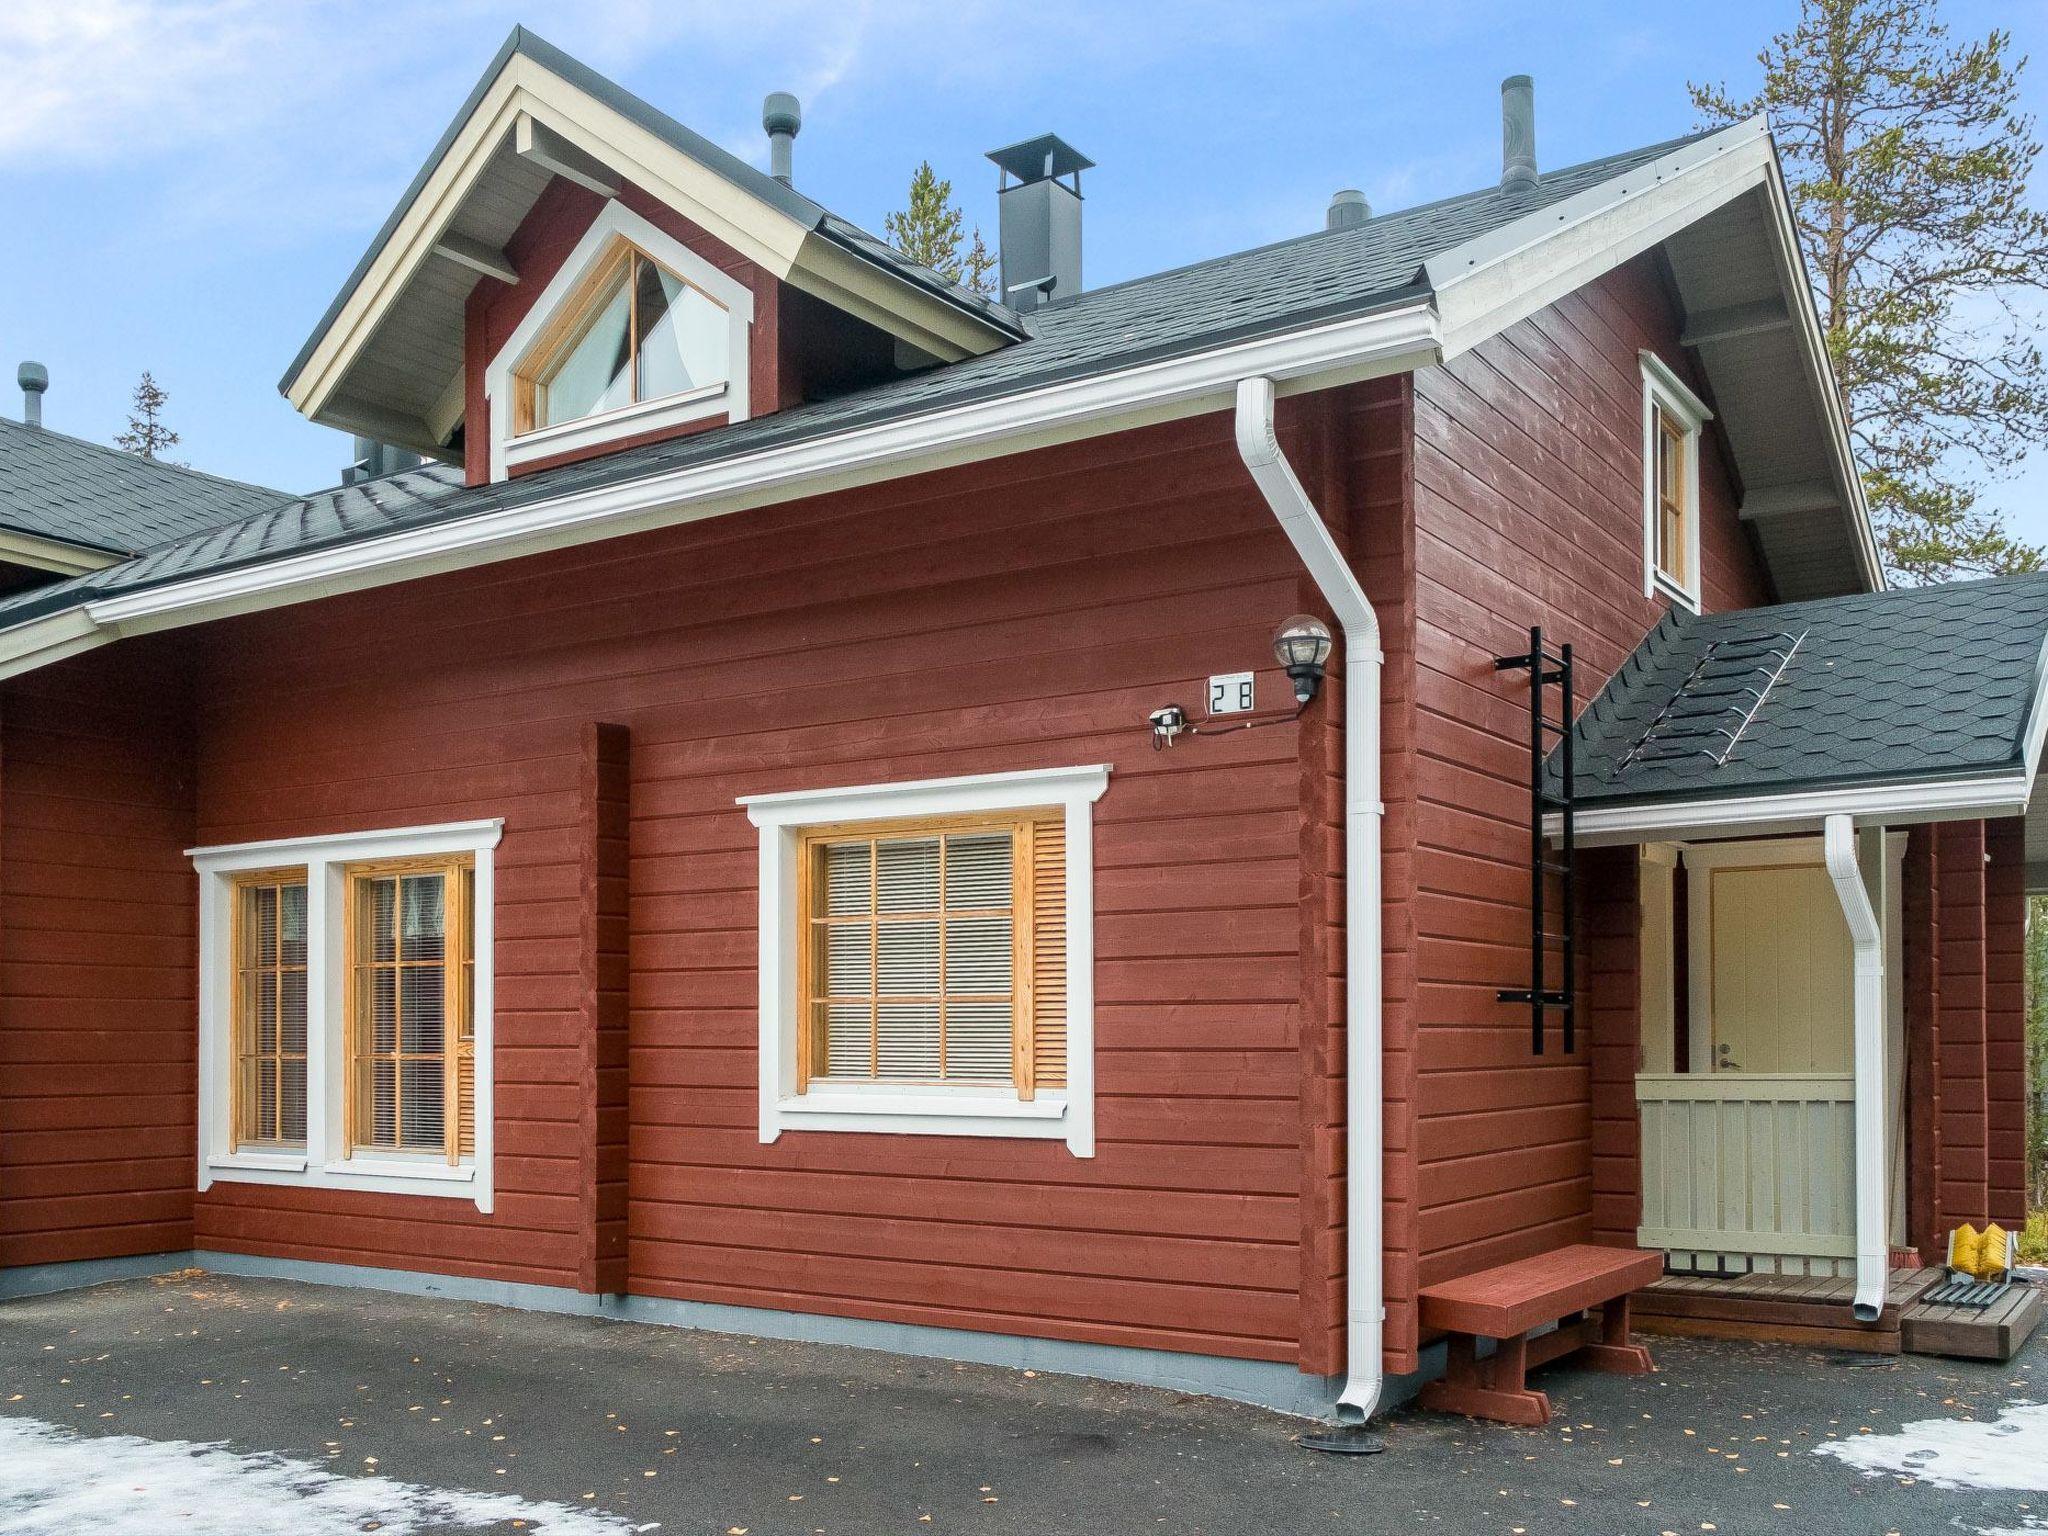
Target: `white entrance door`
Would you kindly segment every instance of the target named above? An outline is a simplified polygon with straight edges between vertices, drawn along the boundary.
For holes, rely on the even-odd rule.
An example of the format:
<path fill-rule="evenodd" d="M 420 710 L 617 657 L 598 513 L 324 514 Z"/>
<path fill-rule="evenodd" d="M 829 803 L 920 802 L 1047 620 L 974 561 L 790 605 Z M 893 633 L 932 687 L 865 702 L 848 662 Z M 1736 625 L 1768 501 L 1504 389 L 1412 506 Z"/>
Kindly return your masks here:
<path fill-rule="evenodd" d="M 1853 955 L 1850 934 L 1827 871 L 1816 864 L 1732 863 L 1703 869 L 1692 890 L 1706 886 L 1708 932 L 1706 946 L 1692 946 L 1693 964 L 1707 970 L 1705 989 L 1708 1017 L 1692 1019 L 1694 1070 L 1767 1074 L 1851 1074 L 1853 1070 Z"/>

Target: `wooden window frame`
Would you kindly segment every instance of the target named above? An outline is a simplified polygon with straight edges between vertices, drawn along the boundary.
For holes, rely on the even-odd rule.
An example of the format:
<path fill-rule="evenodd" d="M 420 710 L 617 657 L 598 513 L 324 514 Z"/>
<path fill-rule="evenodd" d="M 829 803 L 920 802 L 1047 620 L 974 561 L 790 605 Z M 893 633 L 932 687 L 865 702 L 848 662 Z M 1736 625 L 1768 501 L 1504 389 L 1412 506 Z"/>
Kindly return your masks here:
<path fill-rule="evenodd" d="M 604 448 L 626 437 L 671 430 L 686 424 L 745 421 L 751 413 L 751 340 L 756 296 L 749 283 L 722 269 L 649 220 L 613 200 L 604 205 L 512 331 L 484 364 L 488 419 L 470 426 L 487 437 L 491 481 L 501 481 L 514 471 L 568 453 Z M 713 301 L 727 316 L 728 377 L 721 382 L 545 427 L 532 427 L 532 396 L 521 407 L 519 374 L 531 379 L 583 316 L 589 295 L 617 261 L 622 247 L 629 247 Z"/>
<path fill-rule="evenodd" d="M 461 1199 L 489 1214 L 495 1203 L 493 1051 L 495 851 L 502 837 L 503 821 L 485 819 L 191 848 L 199 899 L 197 1189 L 233 1182 Z M 449 1163 L 445 1139 L 422 1152 L 353 1145 L 349 1116 L 351 1002 L 348 957 L 349 870 L 396 863 L 467 867 L 468 899 L 457 907 L 456 984 L 460 992 L 453 1033 L 462 1085 L 454 1097 L 460 1161 Z M 235 1115 L 235 919 L 237 880 L 304 868 L 307 891 L 307 1136 L 304 1148 L 238 1145 Z"/>
<path fill-rule="evenodd" d="M 788 1132 L 923 1134 L 1061 1140 L 1075 1157 L 1094 1156 L 1093 808 L 1109 786 L 1110 766 L 1097 764 L 939 779 L 743 796 L 739 802 L 759 831 L 760 946 L 758 1027 L 760 1140 L 772 1143 Z M 805 843 L 847 834 L 865 838 L 901 825 L 1013 823 L 1034 820 L 1032 909 L 1047 914 L 1058 944 L 1033 957 L 1031 1013 L 1034 1056 L 1027 1099 L 1013 1083 L 843 1080 L 798 1073 L 805 1029 L 800 978 L 812 897 L 802 894 Z"/>
<path fill-rule="evenodd" d="M 346 979 L 344 1073 L 344 1145 L 351 1156 L 417 1156 L 423 1149 L 366 1140 L 367 1128 L 375 1124 L 367 1065 L 380 1054 L 369 1048 L 369 978 L 381 966 L 366 954 L 360 919 L 365 888 L 378 881 L 437 875 L 443 881 L 443 950 L 438 960 L 410 962 L 418 970 L 437 963 L 441 971 L 443 1047 L 437 1054 L 403 1051 L 403 977 L 407 963 L 394 952 L 390 965 L 396 974 L 393 1003 L 394 1135 L 403 1118 L 405 1063 L 439 1055 L 442 1072 L 443 1157 L 450 1168 L 461 1164 L 465 1122 L 473 1123 L 473 1103 L 464 1101 L 465 1055 L 473 1067 L 475 1044 L 472 998 L 474 971 L 474 856 L 458 853 L 353 863 L 343 866 L 343 961 Z M 402 910 L 394 903 L 394 921 Z"/>
<path fill-rule="evenodd" d="M 888 994 L 892 1001 L 930 1002 L 939 1008 L 941 1077 L 933 1086 L 1011 1089 L 1025 1103 L 1035 1098 L 1035 1069 L 1033 987 L 1035 897 L 1031 851 L 1035 832 L 1050 812 L 1042 811 L 959 817 L 933 817 L 809 827 L 799 834 L 797 852 L 798 909 L 805 929 L 797 949 L 797 1080 L 799 1093 L 808 1093 L 813 1078 L 827 1078 L 816 1069 L 824 1054 L 824 1027 L 819 1009 L 830 997 L 817 989 L 822 970 L 823 936 L 835 920 L 818 910 L 823 894 L 820 865 L 828 847 L 864 842 L 870 846 L 871 910 L 866 917 L 842 919 L 872 923 L 876 948 L 871 951 L 871 1000 L 879 1006 L 879 936 L 883 922 L 937 921 L 942 978 L 946 919 L 1001 913 L 1012 920 L 1011 990 L 1005 999 L 991 994 Z M 1007 1001 L 1012 1011 L 1012 1073 L 1007 1085 L 984 1079 L 947 1079 L 944 1074 L 945 1008 L 949 1002 Z M 1011 903 L 1004 909 L 949 909 L 944 906 L 945 839 L 994 832 L 1009 834 L 1012 872 Z M 879 913 L 879 860 L 872 851 L 884 840 L 940 838 L 940 906 L 932 910 Z M 877 1086 L 889 1086 L 886 1080 L 870 1079 Z"/>
<path fill-rule="evenodd" d="M 1654 354 L 1646 349 L 1639 354 L 1643 384 L 1642 404 L 1644 596 L 1665 596 L 1696 612 L 1702 602 L 1700 474 L 1704 425 L 1713 414 L 1678 374 Z M 1668 464 L 1675 470 L 1675 487 L 1664 471 Z"/>
<path fill-rule="evenodd" d="M 707 300 L 729 317 L 727 307 L 705 288 L 623 238 L 616 241 L 612 250 L 581 280 L 513 370 L 513 434 L 516 438 L 557 427 L 565 427 L 724 387 L 724 380 L 647 398 L 640 394 L 638 305 L 640 264 L 650 265 Z M 622 270 L 627 302 L 628 373 L 631 380 L 630 400 L 609 410 L 543 424 L 538 421 L 538 400 L 549 376 L 585 338 L 601 314 L 606 300 Z M 728 373 L 734 362 L 728 354 Z"/>
<path fill-rule="evenodd" d="M 309 1084 L 312 1046 L 309 994 L 306 1049 L 294 1054 L 283 1049 L 282 978 L 290 970 L 308 976 L 312 935 L 308 914 L 308 960 L 289 967 L 282 960 L 282 890 L 292 885 L 306 888 L 310 903 L 309 871 L 303 866 L 283 866 L 238 874 L 231 882 L 229 951 L 232 1062 L 230 1084 L 231 1145 L 237 1150 L 250 1149 L 266 1152 L 303 1149 L 307 1141 L 251 1134 L 252 1106 L 245 1101 L 244 1064 L 252 1057 L 270 1056 L 278 1079 L 276 1091 L 280 1130 L 282 1122 L 283 1089 L 282 1076 L 285 1064 L 296 1057 Z M 248 891 L 272 887 L 279 892 L 279 958 L 265 969 L 279 977 L 279 1042 L 277 1050 L 266 1054 L 249 1043 L 254 1017 L 247 990 L 251 978 L 263 972 L 244 963 L 244 897 Z"/>

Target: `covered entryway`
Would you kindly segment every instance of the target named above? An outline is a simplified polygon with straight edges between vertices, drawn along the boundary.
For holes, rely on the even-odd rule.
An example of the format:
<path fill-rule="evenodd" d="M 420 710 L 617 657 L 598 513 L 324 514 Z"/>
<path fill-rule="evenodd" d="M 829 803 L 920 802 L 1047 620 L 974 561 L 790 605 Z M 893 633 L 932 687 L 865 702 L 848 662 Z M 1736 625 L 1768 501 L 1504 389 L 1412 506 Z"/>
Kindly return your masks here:
<path fill-rule="evenodd" d="M 1940 1263 L 1947 1231 L 1965 1222 L 2023 1222 L 2024 1094 L 2022 979 L 2025 892 L 2048 868 L 2048 809 L 2031 803 L 2048 717 L 2048 581 L 2027 577 L 1827 599 L 1724 614 L 1669 614 L 1618 670 L 1574 728 L 1569 805 L 1579 848 L 1594 849 L 1600 887 L 1583 893 L 1599 920 L 1589 981 L 1600 1035 L 1594 1062 L 1595 1183 L 1604 1238 L 1663 1250 L 1669 1281 L 1790 1292 L 1849 1327 L 1878 1328 L 1897 1311 L 1896 1267 Z"/>
<path fill-rule="evenodd" d="M 1637 1084 L 1642 1202 L 1638 1242 L 1667 1252 L 1673 1271 L 1704 1274 L 1763 1273 L 1833 1278 L 1853 1274 L 1856 1249 L 1855 1168 L 1854 946 L 1818 837 L 1649 845 L 1642 850 L 1641 1048 Z M 1896 964 L 1887 967 L 1886 1174 L 1894 1222 L 1904 1223 L 1899 1095 L 1903 1024 Z M 1906 838 L 1865 834 L 1860 864 L 1883 928 L 1888 959 L 1899 955 L 1899 873 Z"/>

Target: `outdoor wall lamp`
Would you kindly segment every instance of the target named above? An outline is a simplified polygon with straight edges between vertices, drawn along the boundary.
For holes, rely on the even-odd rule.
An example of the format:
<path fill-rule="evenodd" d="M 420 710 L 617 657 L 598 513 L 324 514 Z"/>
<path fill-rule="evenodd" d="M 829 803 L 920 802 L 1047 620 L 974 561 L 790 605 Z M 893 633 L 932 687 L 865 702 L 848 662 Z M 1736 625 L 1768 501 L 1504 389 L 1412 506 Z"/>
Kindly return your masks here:
<path fill-rule="evenodd" d="M 1287 619 L 1273 637 L 1273 653 L 1292 680 L 1297 703 L 1305 707 L 1317 694 L 1333 644 L 1332 631 L 1319 618 L 1303 614 Z"/>

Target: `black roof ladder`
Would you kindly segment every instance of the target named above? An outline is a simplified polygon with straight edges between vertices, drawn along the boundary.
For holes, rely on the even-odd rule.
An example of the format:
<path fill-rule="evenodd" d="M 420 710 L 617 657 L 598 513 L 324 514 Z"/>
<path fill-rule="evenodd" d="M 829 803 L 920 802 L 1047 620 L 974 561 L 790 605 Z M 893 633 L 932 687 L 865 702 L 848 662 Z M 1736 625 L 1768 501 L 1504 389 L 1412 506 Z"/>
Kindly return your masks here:
<path fill-rule="evenodd" d="M 1567 1055 L 1575 1051 L 1577 899 L 1575 865 L 1574 771 L 1572 725 L 1574 714 L 1573 646 L 1565 644 L 1554 654 L 1545 649 L 1541 627 L 1530 628 L 1528 653 L 1495 658 L 1495 671 L 1526 670 L 1531 674 L 1529 709 L 1530 839 L 1530 911 L 1529 972 L 1527 986 L 1499 989 L 1497 1000 L 1529 1007 L 1532 1054 L 1544 1054 L 1547 1014 L 1555 1009 L 1561 1016 L 1562 1048 Z M 1547 929 L 1547 899 L 1554 879 L 1559 889 L 1559 932 Z M 1556 788 L 1547 783 L 1546 766 L 1553 738 L 1561 744 Z M 1560 835 L 1553 850 L 1546 837 L 1545 821 L 1552 812 L 1559 816 Z M 1547 690 L 1557 689 L 1555 718 L 1546 705 Z"/>

